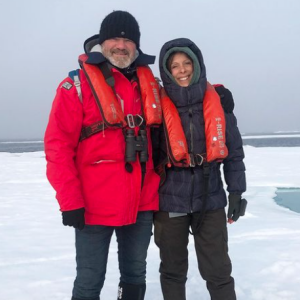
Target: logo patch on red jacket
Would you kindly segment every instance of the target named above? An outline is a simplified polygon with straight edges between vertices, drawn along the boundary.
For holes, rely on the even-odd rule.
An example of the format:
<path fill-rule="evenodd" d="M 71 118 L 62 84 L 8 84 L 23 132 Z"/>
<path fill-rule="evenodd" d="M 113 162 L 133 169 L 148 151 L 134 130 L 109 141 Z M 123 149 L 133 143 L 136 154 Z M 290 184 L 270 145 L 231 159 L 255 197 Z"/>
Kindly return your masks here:
<path fill-rule="evenodd" d="M 71 83 L 67 82 L 63 83 L 61 87 L 66 88 L 64 89 L 70 90 L 71 89 L 73 85 Z"/>

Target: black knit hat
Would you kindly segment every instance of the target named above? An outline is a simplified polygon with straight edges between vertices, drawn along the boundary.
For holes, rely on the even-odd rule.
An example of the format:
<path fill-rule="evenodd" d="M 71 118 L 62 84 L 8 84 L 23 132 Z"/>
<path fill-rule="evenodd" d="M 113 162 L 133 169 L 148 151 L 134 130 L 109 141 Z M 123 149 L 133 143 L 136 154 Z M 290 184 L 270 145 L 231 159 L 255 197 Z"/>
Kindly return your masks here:
<path fill-rule="evenodd" d="M 99 43 L 102 44 L 105 40 L 117 37 L 126 38 L 132 40 L 135 44 L 138 49 L 140 45 L 140 35 L 139 26 L 135 18 L 129 13 L 125 11 L 114 11 L 106 16 L 103 20 L 100 28 L 99 39 Z"/>

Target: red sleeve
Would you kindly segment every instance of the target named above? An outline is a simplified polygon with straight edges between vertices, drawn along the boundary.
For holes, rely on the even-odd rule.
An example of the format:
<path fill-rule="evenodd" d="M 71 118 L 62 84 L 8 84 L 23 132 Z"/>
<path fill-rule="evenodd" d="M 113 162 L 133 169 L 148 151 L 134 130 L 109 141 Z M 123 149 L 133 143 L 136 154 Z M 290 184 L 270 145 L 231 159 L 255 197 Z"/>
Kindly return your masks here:
<path fill-rule="evenodd" d="M 53 102 L 52 108 L 50 113 L 49 122 L 46 129 L 44 141 L 47 166 L 47 177 L 50 183 L 56 191 L 56 197 L 59 203 L 61 211 L 66 211 L 84 207 L 84 203 L 77 169 L 75 163 L 76 152 L 81 130 L 83 117 L 82 106 L 77 94 L 75 87 L 70 79 L 65 79 L 60 85 L 57 90 L 56 96 Z M 73 86 L 66 84 L 66 82 L 70 82 Z"/>

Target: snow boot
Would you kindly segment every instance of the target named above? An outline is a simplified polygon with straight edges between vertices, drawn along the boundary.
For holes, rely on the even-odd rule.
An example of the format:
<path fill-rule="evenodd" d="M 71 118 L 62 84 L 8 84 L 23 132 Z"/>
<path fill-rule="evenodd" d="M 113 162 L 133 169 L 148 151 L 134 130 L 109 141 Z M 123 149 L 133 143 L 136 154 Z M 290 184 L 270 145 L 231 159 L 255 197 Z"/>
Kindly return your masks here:
<path fill-rule="evenodd" d="M 118 288 L 118 296 L 117 300 L 144 300 L 146 288 L 146 284 L 137 285 L 124 283 L 125 282 L 120 282 Z"/>

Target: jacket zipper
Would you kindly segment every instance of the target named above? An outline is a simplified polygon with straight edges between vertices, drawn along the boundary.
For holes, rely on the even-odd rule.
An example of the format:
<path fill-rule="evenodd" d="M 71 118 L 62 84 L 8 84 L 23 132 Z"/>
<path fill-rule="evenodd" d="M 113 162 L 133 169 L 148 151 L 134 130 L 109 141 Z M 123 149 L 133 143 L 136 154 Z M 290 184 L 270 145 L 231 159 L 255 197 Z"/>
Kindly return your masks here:
<path fill-rule="evenodd" d="M 194 170 L 193 168 L 189 168 L 191 169 L 191 189 L 190 204 L 190 212 L 193 213 L 193 202 L 194 186 Z"/>
<path fill-rule="evenodd" d="M 194 146 L 194 140 L 193 142 L 194 137 L 194 133 L 193 116 L 193 110 L 191 105 L 189 108 L 188 114 L 189 112 L 189 118 L 190 136 L 190 152 L 193 156 Z M 192 175 L 191 182 L 191 187 L 190 204 L 190 212 L 193 213 L 193 203 L 194 185 L 194 171 L 193 167 L 190 167 L 191 171 L 191 177 Z"/>

